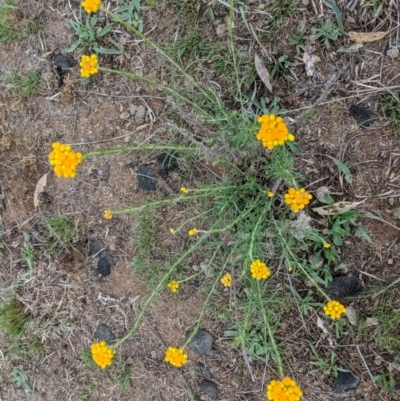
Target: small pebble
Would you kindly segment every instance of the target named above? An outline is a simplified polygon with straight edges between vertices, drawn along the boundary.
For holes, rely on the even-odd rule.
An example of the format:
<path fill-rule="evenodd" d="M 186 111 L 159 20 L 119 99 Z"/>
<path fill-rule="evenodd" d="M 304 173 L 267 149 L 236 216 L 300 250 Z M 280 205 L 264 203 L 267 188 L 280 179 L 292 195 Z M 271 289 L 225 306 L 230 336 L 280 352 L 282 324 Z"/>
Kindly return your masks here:
<path fill-rule="evenodd" d="M 355 377 L 351 372 L 345 372 L 339 371 L 338 375 L 334 381 L 332 385 L 333 392 L 334 391 L 346 391 L 346 390 L 355 388 L 358 384 L 359 382 L 359 378 Z"/>
<path fill-rule="evenodd" d="M 217 387 L 215 383 L 209 380 L 203 380 L 200 385 L 201 390 L 211 398 L 211 399 L 216 400 L 218 397 L 218 392 Z"/>
<path fill-rule="evenodd" d="M 149 191 L 155 191 L 156 189 L 156 180 L 154 171 L 150 168 L 145 165 L 141 165 L 138 169 L 136 175 L 137 173 L 138 184 L 139 188 Z"/>
<path fill-rule="evenodd" d="M 365 289 L 360 281 L 357 276 L 354 275 L 349 277 L 345 276 L 339 277 L 335 277 L 328 285 L 326 289 L 326 294 L 332 299 L 339 300 L 346 297 L 355 297 L 359 295 L 365 291 Z"/>
<path fill-rule="evenodd" d="M 193 350 L 195 352 L 200 355 L 216 355 L 220 354 L 220 352 L 212 349 L 214 338 L 206 329 L 199 329 L 190 342 L 189 345 Z M 187 331 L 185 334 L 185 338 L 188 339 L 192 333 L 192 331 Z"/>
<path fill-rule="evenodd" d="M 106 324 L 102 323 L 97 326 L 96 330 L 96 334 L 97 338 L 101 341 L 105 341 L 108 345 L 110 345 L 115 342 L 115 337 L 111 330 Z"/>

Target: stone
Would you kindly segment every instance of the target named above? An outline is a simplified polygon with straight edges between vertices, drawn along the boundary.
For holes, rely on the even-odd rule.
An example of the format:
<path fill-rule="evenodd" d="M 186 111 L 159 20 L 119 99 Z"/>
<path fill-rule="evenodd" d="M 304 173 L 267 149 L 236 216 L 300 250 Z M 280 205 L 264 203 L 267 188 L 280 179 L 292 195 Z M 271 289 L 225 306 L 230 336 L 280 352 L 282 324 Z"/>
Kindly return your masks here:
<path fill-rule="evenodd" d="M 58 87 L 62 87 L 64 83 L 64 78 L 70 69 L 74 67 L 77 63 L 77 61 L 73 58 L 69 56 L 65 56 L 61 54 L 56 54 L 55 59 L 56 70 L 59 77 L 58 82 Z"/>
<path fill-rule="evenodd" d="M 96 330 L 96 334 L 97 338 L 101 341 L 104 341 L 109 345 L 113 344 L 116 340 L 114 335 L 111 330 L 106 324 L 101 323 L 97 326 Z"/>
<path fill-rule="evenodd" d="M 213 376 L 209 368 L 202 362 L 198 362 L 198 364 L 197 364 L 200 369 L 205 377 L 208 379 L 212 379 L 213 377 Z"/>
<path fill-rule="evenodd" d="M 395 209 L 394 209 L 392 213 L 393 213 L 393 218 L 396 219 L 400 219 L 400 207 L 399 207 Z"/>
<path fill-rule="evenodd" d="M 377 117 L 377 115 L 373 112 L 361 104 L 352 104 L 354 105 L 350 106 L 349 112 L 351 117 L 355 118 L 360 127 L 364 127 L 363 128 L 367 127 L 372 124 Z"/>
<path fill-rule="evenodd" d="M 326 289 L 327 295 L 332 299 L 339 300 L 343 298 L 350 297 L 355 297 L 359 295 L 365 291 L 365 289 L 360 281 L 357 276 L 354 275 L 349 277 L 345 276 L 339 277 L 335 277 L 328 285 Z"/>
<path fill-rule="evenodd" d="M 213 350 L 212 346 L 213 346 L 214 337 L 205 329 L 199 329 L 190 341 L 189 345 L 193 350 L 195 352 L 200 355 L 217 355 L 221 353 L 219 351 Z M 191 335 L 193 331 L 187 331 L 185 334 L 185 338 L 188 339 Z"/>
<path fill-rule="evenodd" d="M 359 378 L 355 377 L 351 372 L 345 372 L 339 371 L 338 375 L 335 379 L 332 385 L 333 392 L 334 391 L 338 391 L 336 392 L 344 391 L 355 388 L 358 384 L 359 382 Z"/>
<path fill-rule="evenodd" d="M 102 248 L 102 246 L 100 242 L 95 240 L 91 242 L 90 241 L 89 248 L 89 256 L 94 256 L 99 253 Z"/>
<path fill-rule="evenodd" d="M 217 400 L 218 396 L 218 391 L 217 387 L 215 383 L 209 380 L 204 380 L 200 383 L 200 387 L 203 392 L 208 395 L 211 399 L 216 400 Z"/>
<path fill-rule="evenodd" d="M 131 116 L 134 117 L 137 111 L 138 107 L 139 106 L 133 105 L 131 105 L 129 111 Z"/>
<path fill-rule="evenodd" d="M 126 111 L 125 111 L 120 114 L 120 118 L 123 120 L 126 120 L 130 118 L 130 113 Z"/>
<path fill-rule="evenodd" d="M 140 165 L 137 171 L 137 175 L 138 183 L 139 188 L 149 191 L 155 191 L 156 189 L 156 179 L 154 171 L 152 169 L 145 165 Z"/>
<path fill-rule="evenodd" d="M 142 124 L 145 122 L 146 114 L 146 110 L 144 106 L 142 105 L 139 105 L 135 114 L 135 120 L 138 124 Z"/>

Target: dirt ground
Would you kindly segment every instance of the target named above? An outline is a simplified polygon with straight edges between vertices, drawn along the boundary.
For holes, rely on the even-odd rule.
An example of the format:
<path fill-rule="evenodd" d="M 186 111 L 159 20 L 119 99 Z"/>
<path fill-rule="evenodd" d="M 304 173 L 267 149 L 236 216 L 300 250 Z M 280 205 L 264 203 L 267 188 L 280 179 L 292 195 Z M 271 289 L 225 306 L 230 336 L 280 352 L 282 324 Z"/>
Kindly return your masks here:
<path fill-rule="evenodd" d="M 153 301 L 135 335 L 126 342 L 118 354 L 119 364 L 104 371 L 84 364 L 79 356 L 95 339 L 95 328 L 100 323 L 107 324 L 118 339 L 129 330 L 150 290 L 145 276 L 132 273 L 131 263 L 137 251 L 134 236 L 139 223 L 134 215 L 126 214 L 107 221 L 102 216 L 104 209 L 120 209 L 179 192 L 179 188 L 187 182 L 187 173 L 179 171 L 157 185 L 157 192 L 146 191 L 138 187 L 136 172 L 141 163 L 157 168 L 157 153 L 130 153 L 89 159 L 80 166 L 78 176 L 72 180 L 56 179 L 48 163 L 48 154 L 54 141 L 68 143 L 83 153 L 109 146 L 139 145 L 165 135 L 170 110 L 164 93 L 148 85 L 103 72 L 83 84 L 76 66 L 67 76 L 63 87 L 59 88 L 54 58 L 75 40 L 67 20 L 79 9 L 79 2 L 58 0 L 47 2 L 29 0 L 23 8 L 40 13 L 41 33 L 16 43 L 0 45 L 0 221 L 2 252 L 0 279 L 2 289 L 9 287 L 28 268 L 20 261 L 26 232 L 38 256 L 33 264 L 34 274 L 16 295 L 34 317 L 30 330 L 44 345 L 40 356 L 7 355 L 12 340 L 0 334 L 0 401 L 29 400 L 36 401 L 209 400 L 199 386 L 209 372 L 217 386 L 220 400 L 265 400 L 265 384 L 275 375 L 272 366 L 256 360 L 251 363 L 254 382 L 239 347 L 223 334 L 229 328 L 209 315 L 201 322 L 215 337 L 214 346 L 221 354 L 202 357 L 189 350 L 189 363 L 182 369 L 173 369 L 163 361 L 166 346 L 183 343 L 185 332 L 190 329 L 206 296 L 202 286 L 190 285 L 176 295 L 164 291 Z M 254 51 L 267 58 L 284 53 L 297 62 L 290 81 L 280 74 L 273 82 L 273 94 L 281 99 L 281 106 L 289 111 L 285 117 L 303 151 L 296 158 L 296 168 L 304 175 L 308 190 L 312 192 L 322 185 L 328 186 L 335 200 L 365 201 L 358 209 L 379 216 L 385 221 L 362 219 L 373 242 L 353 236 L 347 238 L 339 256 L 346 275 L 357 275 L 371 294 L 379 286 L 387 286 L 399 278 L 399 224 L 396 212 L 400 207 L 400 147 L 398 134 L 385 116 L 381 101 L 387 86 L 399 97 L 400 79 L 400 59 L 387 56 L 388 48 L 400 45 L 398 30 L 380 40 L 367 44 L 357 53 L 338 53 L 338 47 L 352 44 L 347 37 L 336 40 L 328 50 L 319 42 L 311 44 L 319 58 L 314 75 L 307 77 L 303 63 L 288 39 L 293 27 L 302 21 L 308 26 L 316 26 L 322 11 L 334 20 L 331 9 L 318 1 L 296 1 L 296 14 L 286 17 L 277 38 L 272 40 L 266 35 L 265 10 L 272 2 L 248 1 L 247 23 L 255 30 L 249 31 L 238 12 L 235 21 L 236 51 L 246 54 L 249 72 L 253 71 Z M 375 341 L 380 327 L 370 329 L 369 342 L 349 333 L 347 345 L 338 345 L 337 360 L 361 379 L 357 388 L 343 393 L 332 392 L 333 375 L 324 375 L 318 367 L 309 364 L 311 354 L 306 341 L 326 343 L 316 323 L 316 313 L 303 319 L 293 313 L 288 324 L 277 331 L 291 350 L 285 357 L 288 373 L 299 380 L 305 400 L 394 401 L 400 399 L 398 382 L 393 393 L 373 383 L 370 378 L 394 366 L 391 373 L 397 382 L 400 377 L 398 361 Z M 184 21 L 183 7 L 192 7 L 193 1 L 160 0 L 155 7 L 144 7 L 143 14 L 145 30 L 163 46 L 189 33 L 190 21 Z M 115 36 L 126 41 L 125 51 L 132 57 L 102 57 L 103 66 L 148 75 L 161 81 L 169 79 L 169 67 L 158 60 L 153 51 L 124 31 Z M 64 247 L 56 256 L 46 253 L 46 235 L 40 229 L 41 216 L 67 215 L 79 227 L 72 247 Z M 400 14 L 394 11 L 398 2 L 386 1 L 387 12 L 375 19 L 362 13 L 359 4 L 353 13 L 340 1 L 345 31 L 383 31 L 393 28 Z M 210 6 L 216 20 L 201 19 L 199 32 L 208 43 L 219 43 L 227 39 L 218 29 L 228 14 L 223 2 L 202 3 L 197 15 L 201 17 Z M 21 71 L 39 69 L 41 78 L 39 91 L 26 99 L 13 91 L 3 78 L 10 69 Z M 179 252 L 184 239 L 169 236 L 169 221 L 181 219 L 180 210 L 153 216 L 159 227 L 163 250 L 158 257 L 161 265 L 169 253 Z M 116 262 L 109 277 L 97 277 L 91 268 L 89 246 L 95 239 L 114 256 Z M 355 103 L 361 103 L 379 117 L 368 127 L 361 127 L 348 110 Z M 12 382 L 12 369 L 21 365 L 34 392 L 30 394 Z M 378 302 L 372 297 L 364 296 L 350 301 L 356 310 L 368 316 Z M 37 182 L 45 173 L 47 199 L 34 209 L 34 193 Z M 338 158 L 351 169 L 353 181 L 349 184 L 328 156 Z M 197 172 L 190 176 L 193 182 L 211 180 L 214 173 L 199 163 Z M 398 284 L 387 293 L 387 302 L 393 310 L 400 310 Z M 146 119 L 138 121 L 126 114 L 133 105 L 146 108 Z M 209 79 L 217 82 L 225 99 L 231 96 L 224 80 L 216 74 Z M 125 389 L 115 380 L 126 371 L 131 385 Z M 258 96 L 270 96 L 261 86 L 257 77 Z M 221 304 L 228 302 L 229 294 L 221 291 Z M 296 331 L 305 324 L 306 333 Z"/>

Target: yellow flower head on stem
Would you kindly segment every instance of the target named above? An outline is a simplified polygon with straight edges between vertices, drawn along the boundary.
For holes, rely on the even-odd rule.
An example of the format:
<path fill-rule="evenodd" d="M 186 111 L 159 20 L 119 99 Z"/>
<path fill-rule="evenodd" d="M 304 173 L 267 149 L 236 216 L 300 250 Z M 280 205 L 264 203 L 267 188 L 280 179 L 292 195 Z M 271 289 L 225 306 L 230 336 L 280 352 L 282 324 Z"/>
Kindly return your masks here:
<path fill-rule="evenodd" d="M 328 243 L 326 243 L 322 246 L 326 249 L 328 249 L 332 246 Z"/>
<path fill-rule="evenodd" d="M 104 209 L 103 216 L 104 218 L 108 220 L 112 219 L 113 215 L 112 216 L 112 211 L 110 209 L 106 209 L 105 211 Z"/>
<path fill-rule="evenodd" d="M 97 12 L 99 9 L 101 4 L 101 0 L 85 0 L 83 1 L 82 1 L 81 5 L 86 12 L 88 13 Z"/>
<path fill-rule="evenodd" d="M 83 55 L 81 57 L 80 65 L 81 69 L 80 72 L 82 77 L 85 78 L 89 78 L 89 77 L 98 73 L 98 58 L 96 54 L 89 55 L 91 56 Z"/>
<path fill-rule="evenodd" d="M 296 381 L 287 376 L 281 381 L 273 380 L 267 385 L 266 394 L 267 399 L 271 401 L 298 401 L 302 398 L 303 393 L 296 382 Z"/>
<path fill-rule="evenodd" d="M 333 319 L 340 319 L 343 313 L 346 313 L 346 309 L 344 305 L 337 301 L 333 300 L 334 301 L 329 301 L 323 308 L 325 314 L 329 316 Z"/>
<path fill-rule="evenodd" d="M 76 175 L 76 167 L 81 163 L 82 159 L 82 153 L 74 153 L 70 145 L 61 144 L 60 142 L 56 142 L 52 144 L 53 150 L 49 154 L 49 161 L 50 165 L 54 166 L 54 172 L 57 177 L 70 178 L 74 178 Z"/>
<path fill-rule="evenodd" d="M 188 356 L 184 351 L 183 349 L 179 348 L 172 347 L 168 347 L 168 348 L 165 355 L 164 361 L 169 363 L 174 366 L 180 368 L 187 363 L 187 360 Z"/>
<path fill-rule="evenodd" d="M 116 352 L 116 351 L 109 347 L 108 347 L 107 343 L 103 341 L 101 342 L 95 343 L 91 345 L 92 358 L 99 367 L 103 368 L 103 369 L 112 364 L 112 360 Z"/>
<path fill-rule="evenodd" d="M 197 234 L 198 230 L 197 228 L 194 228 L 190 230 L 189 229 L 188 234 L 189 236 L 193 236 Z"/>
<path fill-rule="evenodd" d="M 172 234 L 176 233 L 175 232 L 174 228 L 169 228 L 170 233 Z"/>
<path fill-rule="evenodd" d="M 221 278 L 221 280 L 220 281 L 224 287 L 231 287 L 232 283 L 232 278 L 231 274 L 227 273 Z"/>
<path fill-rule="evenodd" d="M 189 192 L 188 188 L 185 187 L 181 187 L 180 190 L 183 194 L 188 194 Z"/>
<path fill-rule="evenodd" d="M 277 146 L 282 146 L 287 141 L 294 141 L 295 139 L 294 135 L 290 133 L 288 128 L 282 118 L 274 115 L 263 115 L 258 118 L 258 122 L 262 125 L 261 126 L 257 135 L 256 134 L 256 139 L 261 141 L 263 146 L 269 150 L 273 150 Z"/>
<path fill-rule="evenodd" d="M 271 198 L 274 197 L 275 194 L 271 191 L 268 191 L 267 194 L 267 196 Z"/>
<path fill-rule="evenodd" d="M 269 269 L 266 264 L 257 259 L 258 260 L 253 261 L 251 265 L 250 264 L 250 269 L 252 277 L 258 280 L 266 279 L 271 275 L 271 271 Z"/>
<path fill-rule="evenodd" d="M 174 293 L 176 293 L 179 288 L 180 285 L 179 284 L 176 280 L 173 280 L 167 284 L 168 288 L 170 288 L 170 290 Z"/>
<path fill-rule="evenodd" d="M 284 198 L 285 204 L 289 205 L 291 209 L 294 213 L 298 213 L 301 210 L 305 208 L 305 206 L 309 204 L 311 199 L 312 199 L 312 195 L 309 193 L 303 188 L 296 190 L 296 189 L 292 187 L 293 188 L 289 188 L 288 193 L 284 194 Z"/>

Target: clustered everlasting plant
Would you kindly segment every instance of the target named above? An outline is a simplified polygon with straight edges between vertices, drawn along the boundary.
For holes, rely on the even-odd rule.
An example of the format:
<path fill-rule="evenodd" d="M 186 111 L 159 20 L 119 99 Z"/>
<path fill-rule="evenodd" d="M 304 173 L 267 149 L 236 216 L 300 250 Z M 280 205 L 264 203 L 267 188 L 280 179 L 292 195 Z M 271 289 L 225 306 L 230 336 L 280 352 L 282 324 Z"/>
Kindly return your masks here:
<path fill-rule="evenodd" d="M 103 369 L 112 364 L 112 360 L 116 352 L 116 351 L 109 347 L 106 343 L 107 342 L 101 341 L 103 342 L 93 343 L 91 346 L 92 357 L 96 364 Z"/>
<path fill-rule="evenodd" d="M 188 233 L 189 236 L 194 236 L 198 233 L 198 229 L 197 228 L 193 228 L 189 230 Z"/>
<path fill-rule="evenodd" d="M 289 188 L 288 192 L 284 195 L 284 200 L 287 205 L 289 205 L 293 212 L 296 213 L 305 208 L 305 206 L 309 204 L 311 199 L 312 199 L 312 195 L 307 192 L 304 188 L 300 188 L 299 191 L 292 187 L 293 188 Z"/>
<path fill-rule="evenodd" d="M 86 55 L 82 55 L 81 57 L 80 66 L 81 68 L 80 72 L 82 77 L 84 78 L 88 78 L 93 75 L 97 74 L 99 70 L 98 71 L 99 65 L 98 67 L 99 62 L 98 57 L 96 54 L 91 54 L 90 56 Z"/>
<path fill-rule="evenodd" d="M 288 128 L 282 118 L 271 114 L 272 115 L 263 115 L 258 118 L 258 121 L 261 125 L 260 129 L 257 135 L 256 134 L 256 139 L 260 140 L 263 146 L 269 150 L 273 150 L 276 146 L 282 146 L 287 141 L 293 142 L 295 139 L 294 135 L 290 133 Z"/>
<path fill-rule="evenodd" d="M 258 260 L 253 261 L 251 265 L 250 264 L 250 269 L 252 277 L 258 280 L 266 279 L 271 275 L 271 271 L 269 269 L 266 264 L 257 259 Z"/>
<path fill-rule="evenodd" d="M 178 368 L 180 368 L 187 363 L 188 355 L 183 351 L 185 350 L 181 348 L 169 347 L 168 348 L 165 355 L 164 361 L 165 361 Z"/>
<path fill-rule="evenodd" d="M 290 377 L 286 376 L 281 381 L 273 380 L 268 384 L 266 394 L 267 399 L 271 401 L 299 401 L 303 394 L 302 390 L 300 389 L 295 380 L 291 379 Z"/>
<path fill-rule="evenodd" d="M 82 1 L 81 5 L 86 12 L 88 13 L 97 12 L 99 9 L 101 4 L 101 0 L 85 0 L 83 1 Z"/>
<path fill-rule="evenodd" d="M 106 209 L 105 211 L 104 209 L 103 216 L 104 218 L 108 220 L 111 220 L 113 216 L 112 211 L 110 209 Z"/>
<path fill-rule="evenodd" d="M 49 153 L 49 161 L 50 165 L 54 166 L 54 172 L 57 177 L 72 178 L 76 177 L 76 167 L 81 163 L 82 159 L 82 153 L 74 153 L 70 145 L 64 145 L 59 142 L 55 142 L 52 146 L 53 150 Z"/>
<path fill-rule="evenodd" d="M 227 273 L 226 273 L 220 280 L 223 286 L 226 287 L 231 287 L 232 283 L 232 278 L 231 274 Z"/>
<path fill-rule="evenodd" d="M 333 319 L 340 319 L 343 313 L 346 313 L 346 309 L 344 305 L 343 306 L 340 302 L 333 300 L 327 303 L 323 308 L 325 314 L 329 316 Z"/>
<path fill-rule="evenodd" d="M 168 288 L 170 288 L 170 290 L 174 293 L 176 293 L 178 290 L 180 285 L 179 284 L 176 280 L 173 280 L 167 284 Z"/>

